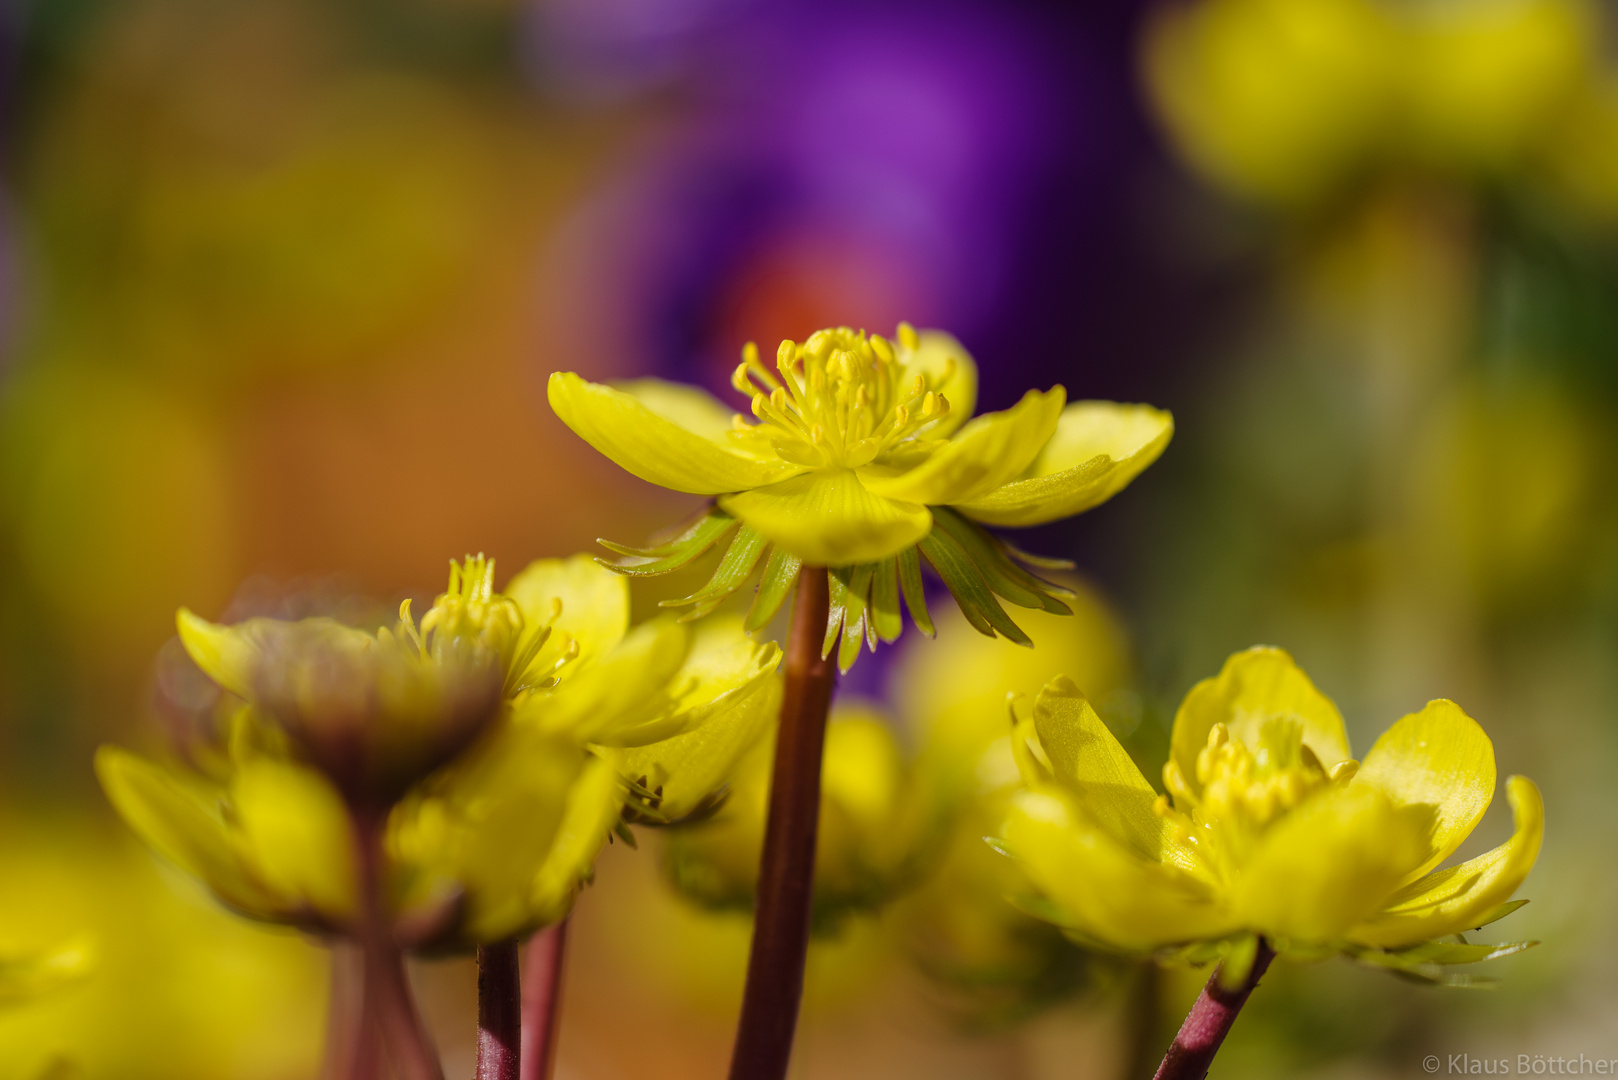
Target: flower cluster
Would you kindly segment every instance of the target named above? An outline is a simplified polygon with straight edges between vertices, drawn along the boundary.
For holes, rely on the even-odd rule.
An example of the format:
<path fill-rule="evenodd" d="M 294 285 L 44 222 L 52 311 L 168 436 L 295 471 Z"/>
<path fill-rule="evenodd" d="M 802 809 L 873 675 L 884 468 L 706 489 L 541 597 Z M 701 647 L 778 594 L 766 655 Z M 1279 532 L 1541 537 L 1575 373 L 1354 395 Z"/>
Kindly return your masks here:
<path fill-rule="evenodd" d="M 630 628 L 626 581 L 583 558 L 537 561 L 497 594 L 492 560 L 453 566 L 449 588 L 416 623 L 406 602 L 396 623 L 371 634 L 323 618 L 288 622 L 256 618 L 227 628 L 180 612 L 180 637 L 199 666 L 242 703 L 234 718 L 223 775 L 205 775 L 104 747 L 97 766 L 115 807 L 150 845 L 243 914 L 328 935 L 355 936 L 362 915 L 360 854 L 352 837 L 355 819 L 380 818 L 386 862 L 383 906 L 393 939 L 407 948 L 464 946 L 521 934 L 564 916 L 627 801 L 653 800 L 664 814 L 686 814 L 720 790 L 730 766 L 761 732 L 773 708 L 778 649 L 749 641 L 733 623 L 715 622 L 695 631 L 668 618 Z M 705 754 L 689 752 L 700 735 Z"/>

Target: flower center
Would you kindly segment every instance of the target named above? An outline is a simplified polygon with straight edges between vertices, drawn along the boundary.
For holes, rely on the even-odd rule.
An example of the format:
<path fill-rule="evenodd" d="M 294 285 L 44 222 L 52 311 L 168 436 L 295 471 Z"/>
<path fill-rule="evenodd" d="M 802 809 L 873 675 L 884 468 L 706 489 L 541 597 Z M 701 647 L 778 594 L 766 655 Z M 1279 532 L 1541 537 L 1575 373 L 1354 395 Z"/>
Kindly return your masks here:
<path fill-rule="evenodd" d="M 561 668 L 578 655 L 577 644 L 571 641 L 542 671 L 531 670 L 551 635 L 552 623 L 560 613 L 560 601 L 554 601 L 550 622 L 529 629 L 517 603 L 493 590 L 495 561 L 480 555 L 467 557 L 463 565 L 452 562 L 448 588 L 422 617 L 418 629 L 411 616 L 409 600 L 401 604 L 398 638 L 412 643 L 423 660 L 464 663 L 492 659 L 504 674 L 504 695 L 509 698 L 526 689 L 551 684 Z"/>
<path fill-rule="evenodd" d="M 766 440 L 781 458 L 799 465 L 855 467 L 866 465 L 902 444 L 928 441 L 929 431 L 949 412 L 949 403 L 938 390 L 953 374 L 953 360 L 934 377 L 908 373 L 903 360 L 920 347 L 919 337 L 909 324 L 900 324 L 897 343 L 845 327 L 817 331 L 801 344 L 786 339 L 779 347 L 774 373 L 762 363 L 756 345 L 748 343 L 731 383 L 739 392 L 749 395 L 756 424 L 737 414 L 734 425 L 739 436 Z"/>
<path fill-rule="evenodd" d="M 1302 741 L 1303 725 L 1291 717 L 1272 717 L 1262 725 L 1256 749 L 1231 738 L 1226 724 L 1215 724 L 1196 760 L 1196 777 L 1201 787 L 1200 795 L 1193 793 L 1178 766 L 1172 762 L 1165 767 L 1164 778 L 1175 802 L 1172 810 L 1166 797 L 1159 798 L 1158 811 L 1178 824 L 1184 837 L 1216 873 L 1228 878 L 1244 864 L 1267 827 L 1329 784 L 1347 781 L 1357 768 L 1357 763 L 1345 760 L 1328 773 L 1312 750 Z"/>

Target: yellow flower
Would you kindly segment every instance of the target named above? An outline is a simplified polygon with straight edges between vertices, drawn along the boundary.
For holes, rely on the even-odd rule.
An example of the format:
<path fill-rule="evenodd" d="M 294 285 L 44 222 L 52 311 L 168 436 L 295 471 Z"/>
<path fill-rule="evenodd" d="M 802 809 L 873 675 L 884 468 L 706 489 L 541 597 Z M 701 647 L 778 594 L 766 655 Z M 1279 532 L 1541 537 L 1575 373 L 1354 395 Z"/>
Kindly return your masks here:
<path fill-rule="evenodd" d="M 890 723 L 871 706 L 839 705 L 831 714 L 826 733 L 814 880 L 814 919 L 818 928 L 829 928 L 850 912 L 875 909 L 914 882 L 940 838 L 938 816 L 917 790 L 912 770 L 894 736 Z M 763 841 L 774 747 L 772 738 L 762 741 L 738 768 L 728 799 L 711 817 L 669 831 L 665 866 L 677 890 L 709 907 L 752 910 Z"/>
<path fill-rule="evenodd" d="M 352 814 L 386 799 L 384 906 L 396 941 L 413 947 L 446 947 L 501 940 L 565 915 L 624 805 L 627 767 L 665 787 L 652 811 L 678 815 L 714 796 L 729 768 L 768 723 L 778 649 L 752 643 L 734 621 L 712 623 L 698 633 L 668 617 L 630 629 L 626 579 L 578 558 L 535 562 L 498 594 L 492 590 L 493 564 L 478 558 L 452 570 L 451 587 L 416 626 L 405 605 L 398 623 L 371 636 L 328 620 L 215 626 L 181 612 L 182 639 L 205 672 L 248 702 L 235 719 L 224 777 L 209 777 L 104 746 L 96 760 L 102 783 L 122 817 L 155 851 L 204 882 L 225 903 L 248 916 L 328 934 L 353 934 L 361 914 Z M 469 739 L 456 702 L 470 671 L 481 694 L 494 687 L 495 714 Z M 706 753 L 692 754 L 688 741 L 700 733 Z M 315 652 L 308 642 L 331 643 L 329 653 Z"/>
<path fill-rule="evenodd" d="M 1186 157 L 1213 180 L 1238 194 L 1285 206 L 1318 202 L 1378 168 L 1414 168 L 1472 177 L 1523 167 L 1569 109 L 1593 92 L 1599 31 L 1589 6 L 1579 0 L 1512 0 L 1483 4 L 1398 4 L 1375 0 L 1202 0 L 1189 7 L 1163 7 L 1149 24 L 1144 53 L 1148 81 L 1159 115 Z"/>
<path fill-rule="evenodd" d="M 1080 940 L 1125 951 L 1203 960 L 1225 955 L 1228 978 L 1240 982 L 1260 936 L 1279 952 L 1308 958 L 1341 952 L 1365 962 L 1437 980 L 1440 965 L 1473 962 L 1519 950 L 1530 944 L 1476 945 L 1449 937 L 1499 919 L 1525 901 L 1509 902 L 1536 859 L 1543 833 L 1543 804 L 1536 786 L 1524 777 L 1508 778 L 1507 791 L 1516 819 L 1515 835 L 1500 847 L 1458 866 L 1432 872 L 1470 833 L 1491 801 L 1496 779 L 1492 746 L 1480 727 L 1450 701 L 1437 700 L 1388 729 L 1361 763 L 1351 759 L 1340 714 L 1281 650 L 1257 648 L 1232 656 L 1219 676 L 1194 686 L 1176 716 L 1164 781 L 1172 797 L 1158 796 L 1070 680 L 1054 679 L 1016 722 L 1013 743 L 1028 788 L 1016 797 L 1003 826 L 1003 841 L 1041 895 L 1029 905 Z"/>
<path fill-rule="evenodd" d="M 920 628 L 931 631 L 921 591 L 918 551 L 939 571 L 978 630 L 1029 642 L 999 606 L 996 595 L 1022 606 L 1061 611 L 1060 592 L 1027 573 L 981 525 L 1033 526 L 1085 511 L 1114 495 L 1160 454 L 1172 435 L 1172 417 L 1151 407 L 1094 402 L 1067 404 L 1064 388 L 1030 392 L 1013 408 L 972 418 L 978 374 L 970 356 L 951 336 L 901 325 L 894 341 L 844 328 L 820 330 L 802 343 L 782 341 L 772 370 L 749 344 L 732 384 L 751 400 L 751 421 L 696 388 L 650 379 L 606 386 L 567 372 L 551 375 L 548 397 L 558 416 L 590 444 L 634 475 L 665 488 L 718 498 L 709 514 L 670 544 L 644 550 L 607 545 L 634 560 L 620 568 L 631 573 L 664 573 L 689 563 L 734 528 L 738 533 L 712 580 L 689 599 L 693 617 L 707 613 L 764 567 L 749 626 L 762 627 L 777 612 L 803 565 L 833 568 L 833 614 L 826 649 L 843 629 L 842 667 L 851 665 L 862 637 L 871 647 L 899 636 L 901 594 Z"/>
<path fill-rule="evenodd" d="M 1127 690 L 1131 668 L 1129 644 L 1117 617 L 1094 590 L 1078 579 L 1069 579 L 1071 616 L 1031 613 L 1027 627 L 1040 644 L 1032 650 L 975 635 L 943 633 L 937 642 L 912 642 L 903 647 L 891 693 L 902 710 L 905 730 L 916 732 L 920 748 L 916 768 L 924 786 L 941 810 L 949 835 L 938 861 L 915 891 L 898 901 L 890 919 L 912 959 L 948 996 L 963 1020 L 979 1026 L 1010 1023 L 1082 987 L 1097 974 L 1096 957 L 1073 946 L 1056 928 L 1006 903 L 1006 895 L 1027 891 L 1018 867 L 982 842 L 997 830 L 1020 784 L 1004 710 L 1008 692 L 1034 692 L 1063 669 L 1071 673 L 1090 699 L 1123 707 L 1136 700 Z"/>

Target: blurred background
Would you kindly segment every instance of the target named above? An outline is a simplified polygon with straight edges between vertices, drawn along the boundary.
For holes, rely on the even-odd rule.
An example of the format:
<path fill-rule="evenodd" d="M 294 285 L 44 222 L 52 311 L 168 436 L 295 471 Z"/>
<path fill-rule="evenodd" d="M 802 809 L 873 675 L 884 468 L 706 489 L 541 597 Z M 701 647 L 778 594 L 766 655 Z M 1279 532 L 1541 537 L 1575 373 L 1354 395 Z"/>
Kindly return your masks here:
<path fill-rule="evenodd" d="M 1494 737 L 1501 770 L 1537 779 L 1551 820 L 1527 909 L 1490 931 L 1546 943 L 1494 966 L 1492 993 L 1415 986 L 1341 962 L 1275 970 L 1237 1027 L 1214 1076 L 1419 1077 L 1424 1055 L 1618 1057 L 1618 444 L 1618 8 L 1591 0 L 1105 0 L 1081 5 L 1012 0 L 0 0 L 0 956 L 89 935 L 100 959 L 94 975 L 43 1000 L 0 1004 L 0 1077 L 304 1079 L 319 1071 L 327 957 L 310 941 L 238 921 L 148 855 L 112 818 L 89 767 L 95 745 L 183 746 L 198 687 L 174 661 L 173 611 L 263 612 L 311 595 L 431 596 L 452 556 L 487 551 L 509 576 L 531 559 L 649 535 L 695 507 L 624 475 L 561 427 L 544 404 L 548 372 L 679 377 L 722 392 L 740 347 L 843 323 L 889 333 L 899 319 L 951 329 L 979 360 L 984 408 L 1006 407 L 1031 385 L 1173 409 L 1178 435 L 1160 463 L 1105 508 L 1017 541 L 1079 564 L 1082 610 L 1037 658 L 946 621 L 938 643 L 908 637 L 845 679 L 898 776 L 948 743 L 962 703 L 1072 672 L 1155 778 L 1175 704 L 1234 649 L 1284 645 L 1346 714 L 1355 749 L 1433 696 L 1457 699 Z M 1204 975 L 1157 977 L 1089 956 L 1000 907 L 999 868 L 968 813 L 941 854 L 860 909 L 828 921 L 813 954 L 799 1077 L 1118 1078 L 1158 1054 Z M 578 909 L 558 1072 L 564 1079 L 719 1076 L 739 999 L 748 925 L 674 895 L 660 869 L 680 854 L 644 830 L 639 851 L 612 846 Z M 471 1073 L 474 973 L 464 961 L 432 961 L 413 971 L 453 1076 Z M 1462 855 L 1509 834 L 1501 804 Z"/>

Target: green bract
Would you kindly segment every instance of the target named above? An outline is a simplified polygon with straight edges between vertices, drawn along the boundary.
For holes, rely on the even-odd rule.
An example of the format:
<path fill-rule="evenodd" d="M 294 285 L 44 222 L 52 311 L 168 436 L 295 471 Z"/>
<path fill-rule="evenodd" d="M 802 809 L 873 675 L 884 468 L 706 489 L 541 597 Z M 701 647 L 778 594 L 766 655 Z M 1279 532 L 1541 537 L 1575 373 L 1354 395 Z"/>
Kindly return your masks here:
<path fill-rule="evenodd" d="M 674 817 L 714 797 L 734 763 L 765 727 L 775 704 L 776 646 L 752 643 L 736 621 L 715 621 L 695 631 L 667 617 L 630 628 L 627 581 L 584 558 L 537 561 L 495 594 L 492 562 L 476 559 L 452 570 L 451 587 L 416 626 L 406 604 L 396 625 L 371 635 L 323 619 L 291 623 L 257 619 L 226 628 L 180 613 L 182 639 L 200 667 L 242 701 L 222 774 L 213 777 L 104 746 L 96 762 L 104 786 L 121 815 L 154 850 L 204 882 L 223 902 L 249 916 L 329 934 L 353 934 L 360 909 L 352 817 L 379 809 L 386 815 L 384 901 L 395 940 L 412 947 L 451 947 L 505 939 L 564 916 L 624 806 L 631 778 L 664 788 L 653 810 Z M 491 703 L 475 721 L 466 719 L 458 688 L 472 679 Z"/>
<path fill-rule="evenodd" d="M 1021 564 L 1040 565 L 991 537 L 981 525 L 1030 527 L 1091 509 L 1120 490 L 1163 451 L 1173 433 L 1170 414 L 1146 406 L 1091 402 L 1067 404 L 1064 388 L 1030 392 L 1009 410 L 972 417 L 977 379 L 975 363 L 955 339 L 939 331 L 919 333 L 902 323 L 894 341 L 844 328 L 818 331 L 802 343 L 782 341 L 772 371 L 749 344 L 732 384 L 751 399 L 752 422 L 695 388 L 649 379 L 608 386 L 559 371 L 549 382 L 549 401 L 559 417 L 598 450 L 641 479 L 679 491 L 718 497 L 710 513 L 671 543 L 643 550 L 607 545 L 631 559 L 619 569 L 643 574 L 668 572 L 688 563 L 735 529 L 726 557 L 706 587 L 687 599 L 694 617 L 710 611 L 764 567 L 749 626 L 761 627 L 776 613 L 804 565 L 831 568 L 834 607 L 826 650 L 842 635 L 841 667 L 851 666 L 861 642 L 892 641 L 901 632 L 900 596 L 920 629 L 931 632 L 919 577 L 922 556 L 940 573 L 977 630 L 1028 642 L 998 602 L 1063 612 L 1062 591 L 1032 576 Z"/>
<path fill-rule="evenodd" d="M 1437 700 L 1388 729 L 1361 763 L 1351 760 L 1341 716 L 1283 651 L 1261 647 L 1232 656 L 1219 676 L 1194 686 L 1177 713 L 1164 780 L 1171 797 L 1158 795 L 1070 680 L 1054 679 L 1017 721 L 1012 743 L 1028 789 L 1017 796 L 1004 823 L 1003 842 L 1040 893 L 1028 905 L 1083 941 L 1119 950 L 1204 960 L 1225 954 L 1228 977 L 1239 983 L 1260 935 L 1280 953 L 1309 957 L 1340 953 L 1410 974 L 1439 979 L 1438 965 L 1472 962 L 1518 950 L 1529 944 L 1473 945 L 1449 937 L 1494 921 L 1522 904 L 1510 899 L 1535 862 L 1543 834 L 1543 804 L 1535 784 L 1523 777 L 1508 778 L 1507 791 L 1516 819 L 1515 835 L 1500 847 L 1458 866 L 1432 872 L 1471 832 L 1491 800 L 1496 778 L 1492 746 L 1480 727 L 1450 701 Z"/>

